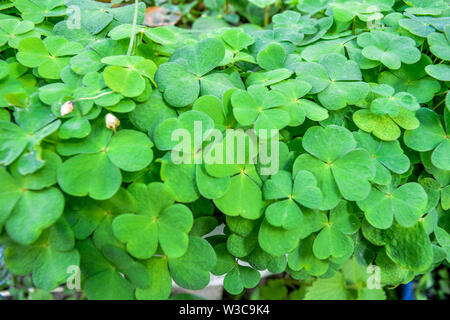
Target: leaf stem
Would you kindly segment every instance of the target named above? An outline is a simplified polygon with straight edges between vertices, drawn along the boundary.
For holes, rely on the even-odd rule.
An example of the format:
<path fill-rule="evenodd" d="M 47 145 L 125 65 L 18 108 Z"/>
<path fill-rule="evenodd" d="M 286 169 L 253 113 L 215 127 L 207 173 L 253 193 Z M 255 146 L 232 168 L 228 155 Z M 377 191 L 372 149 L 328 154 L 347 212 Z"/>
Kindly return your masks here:
<path fill-rule="evenodd" d="M 264 23 L 264 27 L 265 27 L 269 24 L 270 14 L 270 9 L 271 5 L 269 5 L 265 8 Z"/>
<path fill-rule="evenodd" d="M 432 108 L 432 110 L 435 110 L 436 109 L 442 104 L 446 101 L 446 99 L 442 99 L 439 103 Z"/>
<path fill-rule="evenodd" d="M 95 100 L 103 96 L 108 95 L 113 93 L 113 91 L 107 91 L 109 92 L 104 92 L 93 97 L 77 98 L 79 99 L 71 100 L 74 102 L 78 101 L 91 100 Z"/>
<path fill-rule="evenodd" d="M 130 41 L 127 53 L 128 56 L 131 55 L 133 47 L 134 47 L 135 36 L 135 32 L 137 23 L 139 4 L 139 0 L 135 0 L 135 9 L 134 13 L 133 22 L 130 39 Z"/>

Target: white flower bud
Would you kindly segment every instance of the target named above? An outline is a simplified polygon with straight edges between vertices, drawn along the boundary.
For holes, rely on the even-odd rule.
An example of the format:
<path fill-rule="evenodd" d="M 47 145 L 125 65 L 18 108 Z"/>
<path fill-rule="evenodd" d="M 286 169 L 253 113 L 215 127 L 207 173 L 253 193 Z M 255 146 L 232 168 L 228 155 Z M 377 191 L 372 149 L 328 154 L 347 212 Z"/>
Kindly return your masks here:
<path fill-rule="evenodd" d="M 112 114 L 110 113 L 108 113 L 105 117 L 106 128 L 114 130 L 120 125 L 120 122 L 118 118 Z"/>
<path fill-rule="evenodd" d="M 62 105 L 60 109 L 60 115 L 63 116 L 70 114 L 74 109 L 75 105 L 74 106 L 74 102 L 69 100 Z"/>

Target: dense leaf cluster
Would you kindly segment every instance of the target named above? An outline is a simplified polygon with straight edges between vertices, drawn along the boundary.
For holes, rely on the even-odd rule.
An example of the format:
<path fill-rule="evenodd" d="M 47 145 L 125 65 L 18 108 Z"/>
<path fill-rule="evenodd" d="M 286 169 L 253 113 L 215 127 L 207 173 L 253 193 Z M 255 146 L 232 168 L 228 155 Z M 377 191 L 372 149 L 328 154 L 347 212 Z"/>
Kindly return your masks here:
<path fill-rule="evenodd" d="M 211 275 L 225 275 L 224 288 L 233 295 L 258 285 L 261 271 L 286 272 L 296 279 L 317 278 L 307 292 L 306 298 L 384 298 L 383 290 L 367 288 L 367 265 L 379 266 L 382 286 L 396 286 L 436 267 L 450 258 L 450 99 L 448 94 L 450 49 L 450 19 L 448 1 L 342 0 L 300 0 L 273 16 L 267 28 L 248 23 L 232 28 L 223 21 L 210 24 L 210 28 L 142 27 L 144 5 L 118 7 L 89 0 L 18 0 L 0 2 L 0 233 L 6 265 L 16 275 L 31 274 L 35 287 L 50 291 L 65 282 L 71 274 L 66 271 L 73 265 L 81 267 L 82 289 L 88 299 L 166 299 L 170 294 L 173 282 L 186 289 L 201 289 L 208 285 Z M 201 122 L 204 132 L 215 127 L 226 137 L 226 128 L 278 129 L 280 133 L 279 171 L 271 176 L 261 173 L 266 164 L 175 164 L 170 156 L 177 144 L 169 138 L 174 130 L 183 128 L 194 134 L 194 122 Z M 235 1 L 250 22 L 250 13 L 274 4 L 272 0 Z M 193 141 L 193 159 L 206 152 L 210 139 Z M 209 8 L 220 7 L 219 1 L 204 1 Z M 79 9 L 79 21 L 72 15 Z"/>

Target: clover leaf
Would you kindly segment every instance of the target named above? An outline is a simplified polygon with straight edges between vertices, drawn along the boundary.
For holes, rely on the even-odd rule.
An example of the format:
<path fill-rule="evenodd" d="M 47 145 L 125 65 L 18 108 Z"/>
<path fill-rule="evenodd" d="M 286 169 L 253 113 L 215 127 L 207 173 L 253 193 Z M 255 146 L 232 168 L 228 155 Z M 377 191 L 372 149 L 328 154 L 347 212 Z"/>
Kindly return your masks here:
<path fill-rule="evenodd" d="M 0 147 L 0 164 L 9 165 L 14 161 L 19 158 L 19 171 L 23 174 L 32 173 L 41 168 L 44 163 L 40 157 L 39 151 L 41 142 L 48 136 L 55 132 L 59 127 L 61 123 L 59 120 L 53 121 L 55 118 L 47 108 L 38 103 L 34 106 L 16 110 L 14 114 L 15 119 L 19 126 L 11 122 L 0 121 L 0 141 L 2 141 L 2 147 Z M 27 152 L 23 153 L 25 149 Z"/>
<path fill-rule="evenodd" d="M 369 17 L 375 13 L 381 14 L 379 12 L 386 11 L 390 11 L 393 5 L 392 1 L 354 1 L 338 0 L 329 4 L 333 9 L 333 13 L 334 19 L 338 22 L 348 22 L 357 17 L 363 21 L 367 21 Z"/>
<path fill-rule="evenodd" d="M 449 40 L 450 30 L 450 26 L 446 25 L 444 29 L 444 33 L 440 33 L 436 32 L 432 33 L 427 36 L 427 40 L 430 48 L 430 50 L 433 54 L 441 59 L 446 60 L 450 60 L 450 44 Z"/>
<path fill-rule="evenodd" d="M 40 33 L 34 30 L 35 26 L 33 22 L 29 21 L 21 21 L 17 19 L 4 19 L 0 21 L 0 46 L 7 44 L 13 48 L 17 48 L 21 40 L 25 38 L 30 37 L 40 38 Z"/>
<path fill-rule="evenodd" d="M 94 199 L 101 200 L 108 199 L 117 192 L 122 181 L 122 176 L 120 169 L 127 171 L 138 171 L 148 166 L 151 162 L 153 158 L 152 143 L 146 135 L 138 131 L 126 129 L 118 131 L 115 135 L 103 125 L 103 121 L 96 121 L 93 127 L 91 135 L 83 139 L 70 139 L 65 142 L 58 145 L 58 151 L 61 155 L 68 156 L 72 156 L 64 162 L 62 166 L 58 171 L 58 183 L 66 193 L 79 197 L 88 195 Z"/>
<path fill-rule="evenodd" d="M 114 41 L 110 39 L 102 39 L 88 45 L 84 50 L 76 55 L 70 59 L 70 66 L 74 72 L 80 75 L 85 75 L 89 73 L 96 72 L 102 69 L 106 65 L 100 61 L 104 58 L 112 56 L 118 56 L 126 54 L 126 47 L 119 45 L 115 45 Z"/>
<path fill-rule="evenodd" d="M 172 277 L 175 283 L 184 288 L 194 290 L 198 290 L 207 286 L 210 280 L 210 272 L 215 266 L 217 262 L 217 258 L 214 250 L 208 242 L 204 239 L 196 237 L 190 237 L 187 252 L 182 256 L 178 258 L 169 258 L 168 261 L 169 268 Z"/>
<path fill-rule="evenodd" d="M 5 223 L 5 228 L 11 238 L 18 243 L 25 245 L 31 244 L 38 239 L 43 230 L 51 226 L 59 219 L 63 212 L 64 206 L 64 198 L 59 189 L 52 187 L 56 182 L 56 172 L 61 164 L 60 158 L 52 152 L 49 152 L 44 155 L 45 163 L 43 167 L 34 173 L 22 176 L 15 166 L 11 176 L 4 168 L 0 168 L 0 174 L 7 188 L 0 193 L 0 201 L 2 205 L 0 212 L 0 223 Z"/>
<path fill-rule="evenodd" d="M 256 286 L 259 282 L 261 277 L 259 272 L 251 267 L 237 265 L 231 269 L 227 274 L 224 279 L 224 287 L 229 293 L 234 295 L 239 294 L 246 288 L 252 288 Z"/>
<path fill-rule="evenodd" d="M 155 129 L 160 122 L 162 122 L 168 118 L 175 118 L 177 115 L 175 111 L 166 104 L 160 92 L 154 89 L 146 102 L 138 103 L 133 111 L 129 113 L 131 122 L 140 130 L 149 133 L 150 137 L 153 137 Z"/>
<path fill-rule="evenodd" d="M 328 118 L 328 111 L 313 101 L 303 98 L 312 88 L 311 84 L 302 80 L 294 79 L 287 80 L 274 85 L 271 88 L 276 91 L 280 91 L 285 97 L 287 101 L 280 107 L 288 112 L 291 120 L 288 126 L 297 126 L 303 123 L 306 117 L 311 120 L 316 121 L 321 121 Z"/>
<path fill-rule="evenodd" d="M 139 300 L 152 300 L 167 299 L 170 295 L 172 288 L 172 280 L 168 266 L 167 259 L 166 257 L 159 257 L 155 256 L 145 261 L 145 268 L 147 269 L 150 279 L 150 286 L 146 289 L 137 288 L 135 292 L 136 298 Z"/>
<path fill-rule="evenodd" d="M 352 238 L 348 235 L 354 233 L 359 229 L 360 225 L 359 219 L 352 212 L 349 207 L 347 202 L 341 201 L 337 206 L 330 211 L 329 217 L 328 221 L 324 224 L 322 229 L 314 240 L 313 249 L 313 253 L 317 258 L 322 260 L 330 257 L 339 258 L 349 256 L 353 253 L 354 245 Z"/>
<path fill-rule="evenodd" d="M 312 275 L 313 276 L 320 276 L 324 274 L 328 269 L 328 262 L 325 260 L 321 260 L 316 257 L 313 252 L 314 236 L 309 236 L 307 239 L 301 240 L 297 248 L 288 255 L 288 264 L 291 269 L 295 271 L 303 270 Z"/>
<path fill-rule="evenodd" d="M 164 97 L 168 103 L 175 107 L 183 107 L 193 103 L 199 94 L 202 77 L 219 65 L 225 54 L 225 49 L 223 44 L 220 40 L 212 38 L 208 38 L 198 42 L 194 45 L 188 45 L 176 50 L 172 55 L 169 62 L 162 64 L 158 69 L 155 76 L 155 80 L 160 90 L 164 93 Z"/>
<path fill-rule="evenodd" d="M 398 141 L 392 141 L 388 142 L 379 140 L 366 133 L 360 131 L 353 133 L 359 147 L 366 149 L 376 161 L 376 174 L 373 181 L 378 184 L 385 185 L 389 184 L 392 179 L 391 171 L 397 174 L 403 174 L 410 168 L 410 161 L 407 155 L 405 155 Z"/>
<path fill-rule="evenodd" d="M 338 110 L 343 108 L 349 104 L 355 104 L 364 99 L 369 92 L 369 87 L 367 83 L 361 81 L 362 77 L 357 63 L 346 59 L 343 55 L 337 54 L 328 54 L 323 57 L 319 63 L 311 62 L 306 62 L 298 64 L 296 70 L 297 78 L 309 82 L 312 86 L 310 93 L 318 93 L 318 99 L 328 110 Z"/>
<path fill-rule="evenodd" d="M 102 59 L 101 62 L 110 65 L 104 69 L 104 77 L 106 85 L 116 92 L 120 93 L 126 97 L 136 97 L 142 94 L 146 87 L 145 78 L 150 79 L 152 82 L 157 68 L 153 61 L 141 57 L 119 56 L 110 56 Z"/>
<path fill-rule="evenodd" d="M 305 134 L 302 141 L 303 147 L 308 153 L 302 154 L 295 160 L 293 172 L 295 176 L 299 170 L 306 170 L 312 172 L 318 181 L 318 185 L 323 194 L 323 202 L 320 209 L 331 209 L 337 205 L 341 197 L 347 200 L 363 200 L 369 194 L 371 187 L 370 181 L 375 177 L 376 169 L 375 163 L 366 150 L 356 148 L 357 144 L 350 131 L 342 127 L 332 125 L 325 127 L 321 127 L 315 126 L 308 129 Z"/>
<path fill-rule="evenodd" d="M 285 271 L 287 265 L 287 261 L 285 256 L 280 256 L 274 257 L 269 254 L 257 246 L 252 252 L 246 259 L 251 266 L 256 269 L 261 271 L 266 270 L 271 271 L 269 272 L 277 273 Z"/>
<path fill-rule="evenodd" d="M 258 271 L 250 267 L 239 264 L 231 254 L 227 250 L 226 244 L 222 243 L 214 247 L 216 254 L 218 263 L 212 272 L 216 275 L 221 275 L 225 274 L 224 281 L 224 287 L 230 294 L 239 294 L 246 288 L 253 288 L 259 283 L 261 276 Z M 260 250 L 261 254 L 265 254 L 264 252 Z"/>
<path fill-rule="evenodd" d="M 283 68 L 278 69 L 265 71 L 260 71 L 252 73 L 247 77 L 246 83 L 247 87 L 254 85 L 262 85 L 266 86 L 274 84 L 289 78 L 292 73 L 289 69 Z"/>
<path fill-rule="evenodd" d="M 66 15 L 66 8 L 64 5 L 64 0 L 46 0 L 42 1 L 32 0 L 18 0 L 14 2 L 14 6 L 20 11 L 24 20 L 28 20 L 33 22 L 37 24 L 42 22 L 46 17 L 55 17 L 62 16 Z"/>
<path fill-rule="evenodd" d="M 322 194 L 319 188 L 316 186 L 317 182 L 313 174 L 307 171 L 300 170 L 293 180 L 290 173 L 285 171 L 280 171 L 267 180 L 264 185 L 263 192 L 265 200 L 282 200 L 273 203 L 268 206 L 265 213 L 267 221 L 274 226 L 278 227 L 282 227 L 286 229 L 293 229 L 299 226 L 303 221 L 303 214 L 299 204 L 303 205 L 310 208 L 318 208 L 322 202 Z"/>
<path fill-rule="evenodd" d="M 393 87 L 398 92 L 403 92 L 401 91 L 409 92 L 417 98 L 417 102 L 424 103 L 432 99 L 433 95 L 440 90 L 440 85 L 438 81 L 427 76 L 425 72 L 425 67 L 431 63 L 431 60 L 428 56 L 422 55 L 422 58 L 417 63 L 410 65 L 404 65 L 398 70 L 382 72 L 379 76 L 379 83 L 387 84 Z"/>
<path fill-rule="evenodd" d="M 424 152 L 433 150 L 431 157 L 431 162 L 440 169 L 446 170 L 450 170 L 450 160 L 449 156 L 450 152 L 450 143 L 448 135 L 444 129 L 439 116 L 431 110 L 426 108 L 422 108 L 417 111 L 417 116 L 420 122 L 419 128 L 412 130 L 406 130 L 404 137 L 404 141 L 407 146 L 417 151 Z M 447 109 L 445 109 L 445 124 L 448 129 L 450 115 Z"/>
<path fill-rule="evenodd" d="M 80 18 L 79 22 L 82 29 L 93 35 L 97 35 L 104 30 L 113 22 L 124 24 L 129 24 L 133 22 L 134 13 L 135 9 L 134 6 L 128 5 L 115 7 L 110 3 L 102 3 L 97 1 L 87 0 L 66 0 L 66 7 L 78 7 Z M 144 19 L 145 3 L 139 3 L 138 9 L 137 24 L 141 24 Z"/>
<path fill-rule="evenodd" d="M 387 114 L 393 118 L 398 117 L 402 111 L 401 108 L 410 111 L 414 112 L 418 110 L 420 106 L 417 102 L 416 98 L 412 95 L 405 92 L 401 92 L 394 94 L 395 90 L 388 85 L 382 84 L 377 86 L 372 87 L 372 91 L 376 98 L 371 101 L 370 108 L 371 112 L 381 115 Z"/>
<path fill-rule="evenodd" d="M 60 73 L 64 67 L 68 64 L 70 59 L 69 57 L 77 54 L 81 52 L 83 48 L 79 43 L 73 42 L 69 42 L 66 38 L 55 36 L 45 38 L 44 40 L 36 38 L 26 38 L 20 41 L 18 48 L 17 59 L 21 64 L 31 68 L 38 68 L 39 75 L 45 78 L 52 79 L 60 79 Z"/>
<path fill-rule="evenodd" d="M 215 145 L 207 151 L 206 157 L 212 161 L 206 161 L 204 167 L 207 174 L 213 177 L 221 179 L 227 183 L 227 188 L 221 189 L 224 191 L 220 197 L 214 199 L 215 205 L 225 214 L 229 216 L 241 216 L 248 219 L 257 219 L 263 214 L 263 205 L 261 188 L 262 182 L 254 164 L 251 164 L 250 159 L 253 155 L 249 153 L 249 145 L 250 137 L 242 131 L 238 131 L 227 134 L 223 140 Z M 237 158 L 243 156 L 238 154 L 237 144 L 234 144 L 234 149 L 227 148 L 227 145 L 236 141 L 245 141 L 244 159 L 244 163 Z M 218 150 L 220 150 L 221 157 L 213 161 L 210 157 L 217 152 L 219 154 Z M 226 160 L 232 156 L 234 157 L 232 163 Z"/>
<path fill-rule="evenodd" d="M 407 17 L 403 16 L 403 19 L 398 20 L 398 24 L 405 29 L 414 35 L 420 37 L 425 38 L 432 33 L 437 29 L 442 31 L 444 26 L 449 23 L 450 19 L 447 17 L 438 17 L 440 18 L 425 16 L 416 16 L 408 13 Z"/>
<path fill-rule="evenodd" d="M 279 107 L 284 104 L 285 98 L 279 91 L 269 90 L 263 86 L 250 86 L 247 91 L 239 90 L 235 91 L 231 96 L 231 100 L 233 108 L 233 112 L 234 116 L 239 123 L 244 126 L 248 126 L 254 123 L 254 127 L 257 132 L 261 129 L 280 129 L 288 125 L 290 121 L 289 113 Z"/>
<path fill-rule="evenodd" d="M 228 128 L 233 127 L 236 123 L 232 113 L 231 98 L 232 94 L 236 89 L 229 89 L 224 95 L 222 101 L 215 96 L 211 95 L 204 95 L 200 97 L 194 102 L 193 106 L 193 110 L 203 112 L 210 116 L 214 120 L 215 126 L 218 130 L 224 131 Z"/>
<path fill-rule="evenodd" d="M 412 7 L 407 7 L 404 11 L 410 14 L 423 15 L 435 15 L 437 16 L 441 14 L 443 10 L 444 10 L 448 7 L 447 6 L 444 1 L 440 0 L 436 1 L 426 0 L 412 0 L 407 3 Z"/>
<path fill-rule="evenodd" d="M 312 19 L 307 16 L 302 17 L 301 14 L 295 11 L 287 10 L 282 13 L 277 14 L 272 17 L 274 31 L 278 34 L 278 37 L 282 40 L 291 42 L 296 45 L 304 45 L 308 43 L 318 35 L 324 34 L 331 25 L 327 28 L 320 25 L 321 24 L 320 20 Z M 306 41 L 304 38 L 309 36 Z"/>
<path fill-rule="evenodd" d="M 86 280 L 82 287 L 87 297 L 92 300 L 130 300 L 134 299 L 134 292 L 135 288 L 148 288 L 150 284 L 150 278 L 146 269 L 143 265 L 135 261 L 121 249 L 110 245 L 99 250 L 91 239 L 76 242 L 79 251 L 81 259 L 81 270 L 86 276 Z"/>
<path fill-rule="evenodd" d="M 230 182 L 228 178 L 224 177 L 214 177 L 207 173 L 202 165 L 202 161 L 205 151 L 204 144 L 211 140 L 210 131 L 214 126 L 213 120 L 206 114 L 202 112 L 194 110 L 190 110 L 180 115 L 178 119 L 174 118 L 170 118 L 160 123 L 156 128 L 154 134 L 155 145 L 161 150 L 173 150 L 162 157 L 161 176 L 162 180 L 173 190 L 177 201 L 184 202 L 191 202 L 197 200 L 201 195 L 209 199 L 214 199 L 222 197 L 229 187 Z M 178 136 L 175 138 L 171 137 L 177 129 L 185 130 L 186 136 Z M 197 133 L 196 124 L 201 124 L 201 130 Z M 197 141 L 195 137 L 199 132 L 201 140 Z M 180 161 L 174 161 L 174 154 Z M 183 141 L 177 141 L 180 137 Z"/>
<path fill-rule="evenodd" d="M 292 229 L 287 229 L 280 227 L 276 227 L 268 222 L 266 217 L 261 224 L 258 235 L 258 242 L 262 249 L 271 255 L 276 257 L 284 255 L 290 252 L 295 249 L 298 245 L 301 235 L 299 231 L 300 227 Z"/>
<path fill-rule="evenodd" d="M 424 213 L 427 202 L 427 194 L 419 183 L 407 183 L 396 189 L 373 188 L 369 195 L 366 199 L 357 202 L 359 207 L 364 211 L 366 219 L 370 224 L 379 229 L 386 229 L 391 227 L 395 216 L 396 222 L 405 227 L 410 227 L 416 224 Z"/>
<path fill-rule="evenodd" d="M 253 37 L 248 34 L 240 29 L 230 29 L 232 28 L 226 30 L 221 34 L 221 38 L 225 45 L 225 54 L 224 59 L 221 63 L 221 65 L 231 63 L 235 63 L 239 61 L 245 61 L 255 63 L 255 58 L 248 53 L 244 50 L 254 43 Z"/>
<path fill-rule="evenodd" d="M 407 228 L 394 224 L 392 228 L 386 231 L 384 237 L 386 244 L 386 253 L 390 259 L 402 267 L 418 272 L 426 270 L 431 265 L 433 256 L 431 242 L 424 229 L 422 223 L 417 223 L 414 226 Z"/>
<path fill-rule="evenodd" d="M 420 52 L 415 45 L 415 41 L 410 38 L 402 36 L 396 36 L 390 33 L 382 31 L 372 31 L 369 33 L 364 33 L 358 36 L 357 41 L 359 46 L 363 47 L 362 51 L 362 55 L 368 59 L 379 61 L 390 69 L 399 69 L 402 63 L 411 64 L 415 63 L 420 60 L 421 56 Z"/>
<path fill-rule="evenodd" d="M 417 102 L 416 97 L 406 92 L 401 92 L 394 94 L 394 90 L 391 86 L 384 84 L 372 86 L 372 99 L 369 106 L 370 110 L 364 109 L 356 111 L 353 115 L 353 119 L 355 123 L 361 130 L 372 133 L 378 138 L 385 141 L 394 141 L 401 135 L 400 127 L 406 129 L 412 130 L 419 126 L 419 122 L 415 115 L 420 106 Z"/>
<path fill-rule="evenodd" d="M 79 253 L 74 249 L 75 241 L 72 230 L 65 220 L 61 218 L 50 228 L 43 233 L 35 243 L 26 246 L 16 245 L 8 248 L 5 252 L 5 261 L 9 269 L 18 274 L 24 275 L 32 273 L 32 279 L 35 286 L 48 291 L 52 291 L 59 285 L 65 283 L 70 274 L 66 270 L 71 266 L 78 265 L 80 260 Z M 53 272 L 47 272 L 50 268 Z"/>
<path fill-rule="evenodd" d="M 156 251 L 159 243 L 165 254 L 172 258 L 176 258 L 182 256 L 188 248 L 188 238 L 187 234 L 190 230 L 193 224 L 192 214 L 188 207 L 180 204 L 174 204 L 175 200 L 169 188 L 161 183 L 156 182 L 148 185 L 140 184 L 134 184 L 128 189 L 137 200 L 138 208 L 138 215 L 130 214 L 121 214 L 115 218 L 112 225 L 114 234 L 119 240 L 127 244 L 127 250 L 133 256 L 139 259 L 149 259 Z"/>

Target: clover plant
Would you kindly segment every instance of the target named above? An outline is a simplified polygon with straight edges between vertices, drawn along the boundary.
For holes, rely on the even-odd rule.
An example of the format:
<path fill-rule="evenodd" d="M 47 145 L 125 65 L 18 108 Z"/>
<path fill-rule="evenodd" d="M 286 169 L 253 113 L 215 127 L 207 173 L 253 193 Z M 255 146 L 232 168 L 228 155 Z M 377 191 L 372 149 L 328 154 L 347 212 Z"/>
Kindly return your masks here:
<path fill-rule="evenodd" d="M 0 235 L 6 265 L 14 275 L 31 275 L 35 287 L 49 292 L 78 276 L 86 299 L 168 299 L 174 285 L 199 291 L 210 283 L 211 275 L 222 276 L 225 290 L 234 295 L 258 285 L 263 270 L 311 281 L 305 299 L 386 299 L 384 289 L 403 284 L 450 261 L 450 64 L 450 14 L 448 1 L 353 0 L 285 1 L 282 10 L 276 0 L 205 1 L 208 17 L 198 17 L 192 28 L 143 26 L 145 3 L 117 6 L 92 0 L 20 0 L 0 2 Z M 261 139 L 268 143 L 279 139 L 268 149 L 275 156 L 263 162 L 263 147 L 243 148 L 244 162 L 226 163 L 204 161 L 224 151 L 229 153 L 228 142 Z M 377 268 L 381 287 L 368 288 L 368 271 Z M 192 138 L 181 152 L 175 134 L 181 130 Z M 263 130 L 272 130 L 278 134 L 264 137 Z M 172 157 L 176 152 L 185 162 L 178 162 Z M 263 171 L 273 165 L 276 172 Z"/>

